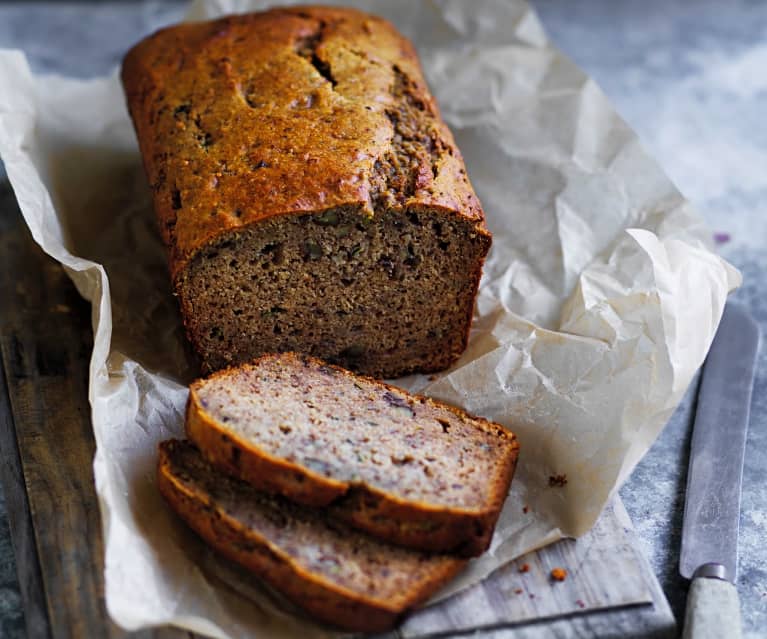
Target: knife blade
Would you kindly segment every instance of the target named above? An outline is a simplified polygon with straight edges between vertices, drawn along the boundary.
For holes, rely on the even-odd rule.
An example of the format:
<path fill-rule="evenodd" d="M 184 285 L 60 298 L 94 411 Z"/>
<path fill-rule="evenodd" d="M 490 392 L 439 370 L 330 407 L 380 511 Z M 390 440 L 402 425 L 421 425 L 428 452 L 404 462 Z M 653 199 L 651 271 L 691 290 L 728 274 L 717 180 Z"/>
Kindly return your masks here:
<path fill-rule="evenodd" d="M 737 575 L 737 549 L 743 464 L 755 368 L 760 339 L 758 325 L 743 308 L 728 303 L 703 368 L 693 429 L 683 524 L 680 560 L 680 574 L 692 582 L 688 596 L 683 638 L 687 639 L 707 637 L 740 637 L 740 607 L 735 583 Z"/>

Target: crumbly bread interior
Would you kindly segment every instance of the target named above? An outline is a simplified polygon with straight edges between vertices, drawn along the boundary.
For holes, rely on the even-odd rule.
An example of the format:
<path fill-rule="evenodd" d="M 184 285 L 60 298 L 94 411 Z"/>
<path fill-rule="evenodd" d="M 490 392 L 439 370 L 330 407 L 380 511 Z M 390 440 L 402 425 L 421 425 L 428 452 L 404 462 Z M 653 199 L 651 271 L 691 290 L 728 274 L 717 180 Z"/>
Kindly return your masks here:
<path fill-rule="evenodd" d="M 317 362 L 300 356 L 265 356 L 252 365 L 224 372 L 197 383 L 194 390 L 205 412 L 236 438 L 272 456 L 294 462 L 326 477 L 350 483 L 363 483 L 409 501 L 423 501 L 438 507 L 456 508 L 471 512 L 481 511 L 491 506 L 488 501 L 499 497 L 487 487 L 503 484 L 514 443 L 512 437 L 501 427 L 433 402 Z"/>
<path fill-rule="evenodd" d="M 431 211 L 392 211 L 372 217 L 354 208 L 339 208 L 312 215 L 282 215 L 226 234 L 196 256 L 180 282 L 181 300 L 193 300 L 193 313 L 187 313 L 187 325 L 209 371 L 245 362 L 268 352 L 301 351 L 371 375 L 384 376 L 445 368 L 463 352 L 480 266 L 489 240 L 478 233 L 474 224 L 459 217 Z"/>
<path fill-rule="evenodd" d="M 386 603 L 387 607 L 396 608 L 412 600 L 414 591 L 420 593 L 424 586 L 434 581 L 435 573 L 454 573 L 465 562 L 447 555 L 433 555 L 389 545 L 375 540 L 325 516 L 322 511 L 299 506 L 281 498 L 257 491 L 241 481 L 223 476 L 205 462 L 196 448 L 186 441 L 172 440 L 162 444 L 160 469 L 187 492 L 205 500 L 209 509 L 216 509 L 244 531 L 250 531 L 271 546 L 271 551 L 288 558 L 299 568 L 345 590 Z"/>

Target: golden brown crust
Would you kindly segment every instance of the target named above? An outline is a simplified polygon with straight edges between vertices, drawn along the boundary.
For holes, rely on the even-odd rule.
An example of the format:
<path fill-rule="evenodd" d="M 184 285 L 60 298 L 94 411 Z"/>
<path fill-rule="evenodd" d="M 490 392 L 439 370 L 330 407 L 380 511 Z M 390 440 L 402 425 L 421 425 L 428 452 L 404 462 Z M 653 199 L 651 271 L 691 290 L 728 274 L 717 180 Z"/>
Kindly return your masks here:
<path fill-rule="evenodd" d="M 171 459 L 175 447 L 183 443 L 172 440 L 159 444 L 158 487 L 165 500 L 184 521 L 212 547 L 229 559 L 247 568 L 294 603 L 325 623 L 350 630 L 362 632 L 380 632 L 393 627 L 403 616 L 433 593 L 437 588 L 455 575 L 465 564 L 464 560 L 447 558 L 432 567 L 428 577 L 420 581 L 417 587 L 393 599 L 384 600 L 377 598 L 375 593 L 366 596 L 330 582 L 321 575 L 307 570 L 281 549 L 262 536 L 259 531 L 246 526 L 228 513 L 206 494 L 174 472 Z"/>
<path fill-rule="evenodd" d="M 228 474 L 246 481 L 260 490 L 281 494 L 296 502 L 316 507 L 331 507 L 334 515 L 371 535 L 399 545 L 434 552 L 450 552 L 467 557 L 479 555 L 489 546 L 494 528 L 512 481 L 519 450 L 515 435 L 499 425 L 477 417 L 470 417 L 478 425 L 498 436 L 507 444 L 499 449 L 503 457 L 497 466 L 499 473 L 487 479 L 488 496 L 483 506 L 475 509 L 448 507 L 403 498 L 364 483 L 339 481 L 319 474 L 297 463 L 272 456 L 251 442 L 235 435 L 206 411 L 198 395 L 198 389 L 206 380 L 198 380 L 191 385 L 186 417 L 186 433 L 210 463 Z M 392 390 L 403 393 L 400 389 L 374 379 L 356 375 L 344 369 L 304 355 L 288 353 L 281 357 L 328 368 L 349 379 L 364 379 L 383 391 Z M 446 408 L 460 417 L 467 417 L 465 411 L 427 397 L 422 397 L 427 405 Z M 227 369 L 214 373 L 210 378 L 223 377 L 238 369 Z M 261 358 L 239 368 L 256 367 Z"/>
<path fill-rule="evenodd" d="M 126 56 L 121 74 L 170 259 L 171 275 L 176 282 L 193 255 L 222 234 L 274 216 L 320 211 L 337 206 L 356 206 L 372 215 L 383 208 L 423 206 L 474 222 L 478 234 L 487 235 L 483 212 L 466 175 L 463 160 L 427 88 L 413 47 L 387 21 L 355 10 L 320 7 L 295 7 L 223 18 L 212 22 L 184 24 L 164 29 L 137 44 Z M 397 108 L 404 100 L 424 114 L 429 123 L 417 144 L 402 145 Z M 392 154 L 406 153 L 412 184 L 387 183 Z"/>

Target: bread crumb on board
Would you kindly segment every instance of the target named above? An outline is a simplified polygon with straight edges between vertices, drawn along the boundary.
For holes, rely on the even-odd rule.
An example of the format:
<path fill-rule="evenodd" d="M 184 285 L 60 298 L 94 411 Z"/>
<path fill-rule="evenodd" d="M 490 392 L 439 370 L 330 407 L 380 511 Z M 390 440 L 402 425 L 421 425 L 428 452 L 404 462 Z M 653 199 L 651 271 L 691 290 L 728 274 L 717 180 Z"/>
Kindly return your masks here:
<path fill-rule="evenodd" d="M 529 572 L 530 568 L 529 564 L 525 563 L 523 563 L 523 564 L 519 566 L 519 572 L 521 573 L 525 573 Z"/>
<path fill-rule="evenodd" d="M 566 474 L 559 474 L 550 476 L 548 481 L 549 487 L 564 487 L 568 482 Z"/>
<path fill-rule="evenodd" d="M 552 580 L 560 582 L 565 581 L 567 577 L 568 573 L 566 569 L 560 567 L 556 567 L 551 570 L 550 575 Z"/>

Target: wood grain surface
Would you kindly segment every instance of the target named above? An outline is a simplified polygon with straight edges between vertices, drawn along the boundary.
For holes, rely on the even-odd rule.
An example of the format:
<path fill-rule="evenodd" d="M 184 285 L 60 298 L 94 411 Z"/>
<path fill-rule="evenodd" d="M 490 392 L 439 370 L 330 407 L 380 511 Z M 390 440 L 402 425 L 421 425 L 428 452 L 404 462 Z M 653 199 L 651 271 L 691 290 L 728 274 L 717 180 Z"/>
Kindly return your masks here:
<path fill-rule="evenodd" d="M 44 255 L 32 239 L 20 215 L 8 182 L 0 180 L 0 298 L 2 305 L 0 344 L 3 365 L 0 371 L 0 432 L 1 470 L 29 638 L 94 638 L 177 639 L 194 637 L 190 633 L 171 629 L 126 633 L 108 620 L 103 597 L 103 550 L 100 520 L 93 481 L 92 462 L 95 446 L 91 429 L 87 389 L 88 368 L 92 339 L 89 305 L 80 297 L 58 263 Z"/>

